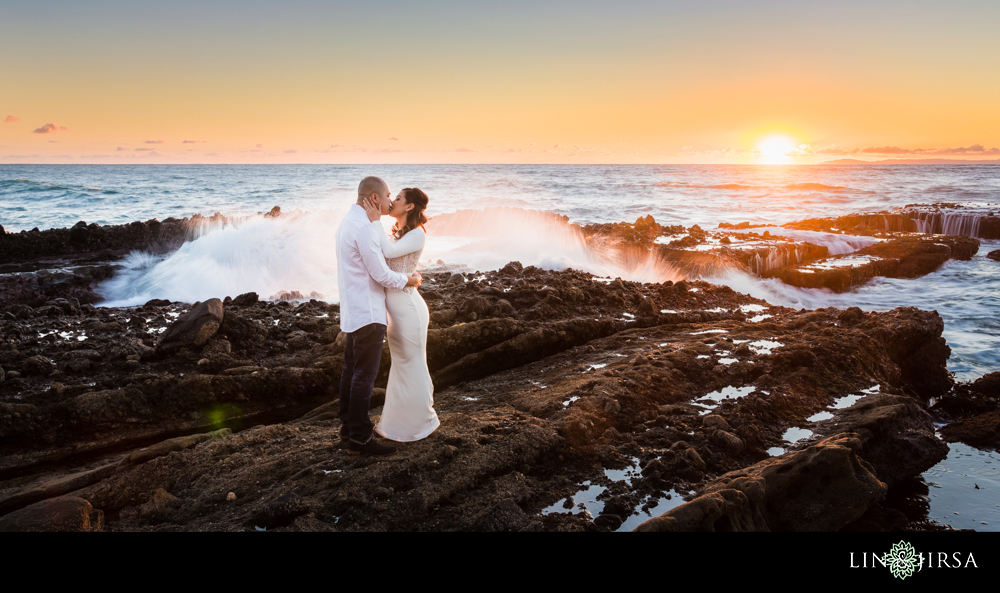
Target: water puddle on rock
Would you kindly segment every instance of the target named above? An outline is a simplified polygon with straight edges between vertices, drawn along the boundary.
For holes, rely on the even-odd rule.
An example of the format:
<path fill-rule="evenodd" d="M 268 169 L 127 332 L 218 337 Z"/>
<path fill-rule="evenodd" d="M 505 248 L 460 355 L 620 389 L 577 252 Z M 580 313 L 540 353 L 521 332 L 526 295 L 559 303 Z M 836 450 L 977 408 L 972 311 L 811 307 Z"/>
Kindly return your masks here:
<path fill-rule="evenodd" d="M 706 409 L 699 412 L 699 415 L 706 415 L 716 408 L 723 400 L 736 399 L 744 397 L 755 391 L 756 387 L 752 385 L 744 387 L 739 387 L 727 386 L 720 390 L 712 392 L 695 400 L 695 404 Z"/>
<path fill-rule="evenodd" d="M 608 489 L 589 480 L 582 483 L 576 493 L 555 503 L 540 512 L 541 516 L 553 513 L 577 513 L 582 511 L 590 518 L 599 516 L 604 508 L 604 502 L 597 499 Z M 620 532 L 631 531 L 640 524 L 685 503 L 682 494 L 672 489 L 650 505 L 650 497 L 645 498 L 636 508 L 635 512 L 627 518 L 615 531 Z M 632 457 L 630 466 L 624 469 L 605 470 L 605 477 L 612 482 L 625 482 L 630 489 L 634 479 L 640 476 L 639 460 Z M 647 505 L 647 510 L 642 510 L 643 505 Z M 694 494 L 693 490 L 687 494 Z"/>
<path fill-rule="evenodd" d="M 773 349 L 784 346 L 780 342 L 769 340 L 759 340 L 749 343 L 748 347 L 757 354 L 762 355 L 770 355 Z"/>
<path fill-rule="evenodd" d="M 628 532 L 633 530 L 642 523 L 652 518 L 660 516 L 668 511 L 681 505 L 686 502 L 682 497 L 675 489 L 671 489 L 655 502 L 653 505 L 649 506 L 647 511 L 640 510 L 626 519 L 616 532 Z"/>

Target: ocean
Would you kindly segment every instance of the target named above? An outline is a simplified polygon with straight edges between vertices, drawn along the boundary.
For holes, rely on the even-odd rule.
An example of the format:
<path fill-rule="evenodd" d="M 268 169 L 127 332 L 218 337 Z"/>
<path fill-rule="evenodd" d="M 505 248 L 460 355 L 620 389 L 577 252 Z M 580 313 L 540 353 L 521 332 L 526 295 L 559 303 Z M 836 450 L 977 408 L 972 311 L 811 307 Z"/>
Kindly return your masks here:
<path fill-rule="evenodd" d="M 1000 166 L 986 165 L 660 165 L 0 165 L 0 224 L 8 231 L 70 227 L 79 221 L 104 225 L 204 214 L 249 215 L 279 206 L 284 214 L 277 222 L 250 216 L 243 223 L 210 229 L 172 254 L 131 254 L 119 274 L 100 289 L 107 306 L 135 306 L 155 297 L 188 302 L 254 291 L 265 297 L 286 289 L 319 294 L 329 302 L 337 301 L 333 238 L 339 220 L 355 200 L 358 182 L 368 174 L 383 177 L 395 193 L 405 187 L 420 187 L 429 197 L 428 217 L 469 210 L 503 209 L 475 218 L 475 228 L 464 233 L 429 235 L 422 269 L 468 271 L 497 269 L 512 260 L 549 269 L 577 268 L 603 276 L 651 282 L 677 278 L 676 270 L 656 265 L 618 267 L 593 259 L 567 224 L 630 222 L 651 214 L 660 225 L 698 225 L 709 231 L 724 222 L 778 225 L 802 219 L 891 210 L 909 205 L 958 204 L 974 216 L 1000 215 Z M 880 279 L 847 293 L 795 288 L 739 270 L 725 270 L 705 279 L 780 305 L 803 308 L 856 306 L 877 312 L 908 305 L 937 311 L 945 321 L 944 336 L 953 352 L 947 366 L 957 380 L 970 381 L 1000 368 L 1000 263 L 985 258 L 1000 242 L 983 240 L 979 253 L 969 261 L 950 261 L 935 273 L 916 279 Z M 963 504 L 960 526 L 1000 531 L 1000 507 Z M 982 469 L 964 469 L 965 475 L 995 476 L 994 456 L 961 450 L 962 460 L 982 458 Z M 957 522 L 956 514 L 931 497 L 932 516 L 943 522 Z M 948 473 L 941 465 L 924 476 L 943 488 Z M 843 237 L 818 237 L 845 250 Z M 969 225 L 955 232 L 975 233 Z M 565 216 L 564 221 L 537 212 Z M 955 483 L 952 490 L 972 488 Z"/>

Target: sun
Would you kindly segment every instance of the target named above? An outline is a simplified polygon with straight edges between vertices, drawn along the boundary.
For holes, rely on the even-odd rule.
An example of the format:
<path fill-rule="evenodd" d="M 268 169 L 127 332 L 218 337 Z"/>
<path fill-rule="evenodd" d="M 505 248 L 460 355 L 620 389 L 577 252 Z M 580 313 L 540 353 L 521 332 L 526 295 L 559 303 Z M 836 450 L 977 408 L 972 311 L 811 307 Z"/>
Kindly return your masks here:
<path fill-rule="evenodd" d="M 792 162 L 793 153 L 797 150 L 796 144 L 787 136 L 774 135 L 766 137 L 759 142 L 756 147 L 760 155 L 760 161 L 769 164 L 788 164 Z"/>

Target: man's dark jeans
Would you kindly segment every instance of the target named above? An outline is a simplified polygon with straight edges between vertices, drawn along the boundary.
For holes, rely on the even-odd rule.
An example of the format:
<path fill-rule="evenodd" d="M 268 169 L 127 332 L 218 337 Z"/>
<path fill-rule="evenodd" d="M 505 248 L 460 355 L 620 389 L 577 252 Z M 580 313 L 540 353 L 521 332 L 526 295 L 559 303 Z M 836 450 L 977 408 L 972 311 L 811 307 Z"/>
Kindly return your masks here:
<path fill-rule="evenodd" d="M 347 334 L 346 340 L 344 365 L 340 385 L 339 415 L 349 437 L 358 442 L 366 442 L 372 434 L 374 425 L 368 417 L 371 395 L 380 364 L 386 328 L 383 324 L 373 323 Z"/>

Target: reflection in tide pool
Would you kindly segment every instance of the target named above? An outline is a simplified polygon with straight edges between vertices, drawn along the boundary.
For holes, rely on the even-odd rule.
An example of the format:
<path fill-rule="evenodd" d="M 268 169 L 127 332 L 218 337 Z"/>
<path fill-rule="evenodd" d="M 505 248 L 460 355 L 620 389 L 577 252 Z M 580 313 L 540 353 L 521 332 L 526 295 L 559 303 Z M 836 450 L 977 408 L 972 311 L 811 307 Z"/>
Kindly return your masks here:
<path fill-rule="evenodd" d="M 604 502 L 597 500 L 607 489 L 588 480 L 584 482 L 576 493 L 544 509 L 540 514 L 545 515 L 553 513 L 576 513 L 582 511 L 590 518 L 598 516 L 604 510 Z M 653 502 L 648 497 L 639 504 L 635 512 L 625 520 L 615 531 L 620 532 L 631 531 L 643 522 L 660 515 L 686 502 L 674 488 Z M 628 487 L 632 487 L 634 479 L 639 476 L 638 459 L 633 458 L 629 467 L 619 470 L 605 470 L 605 477 L 611 482 L 625 482 Z M 694 494 L 693 490 L 687 494 Z M 646 505 L 646 510 L 641 509 Z"/>
<path fill-rule="evenodd" d="M 704 415 L 709 413 L 717 407 L 722 401 L 730 399 L 736 399 L 744 397 L 755 391 L 756 387 L 752 385 L 744 387 L 737 387 L 729 386 L 725 387 L 720 390 L 712 392 L 695 400 L 696 404 L 707 409 L 699 411 L 699 415 Z"/>
<path fill-rule="evenodd" d="M 982 451 L 961 443 L 949 443 L 950 450 L 947 458 L 924 473 L 922 477 L 929 487 L 928 499 L 930 507 L 928 517 L 939 523 L 949 525 L 956 529 L 972 529 L 978 531 L 1000 531 L 1000 456 L 995 452 Z"/>

